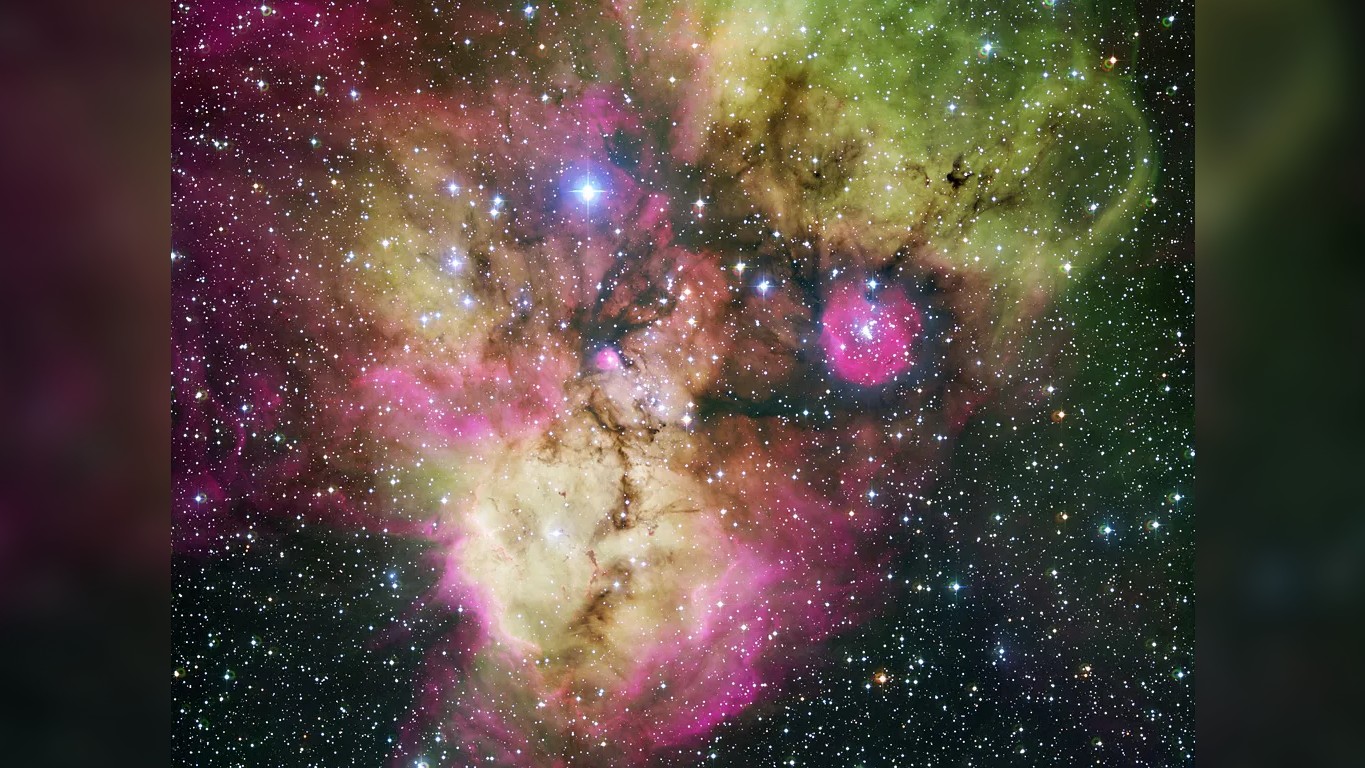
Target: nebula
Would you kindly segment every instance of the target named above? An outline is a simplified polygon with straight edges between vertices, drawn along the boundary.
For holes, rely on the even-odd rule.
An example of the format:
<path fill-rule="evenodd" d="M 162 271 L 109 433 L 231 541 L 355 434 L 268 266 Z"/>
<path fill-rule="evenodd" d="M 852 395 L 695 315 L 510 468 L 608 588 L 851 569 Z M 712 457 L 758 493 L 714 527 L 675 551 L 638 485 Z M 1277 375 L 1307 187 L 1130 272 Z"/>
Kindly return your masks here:
<path fill-rule="evenodd" d="M 855 283 L 845 283 L 837 287 L 825 306 L 821 319 L 821 346 L 831 369 L 841 378 L 866 386 L 883 385 L 904 373 L 915 365 L 915 347 L 923 328 L 923 321 L 918 310 L 898 287 L 875 299 L 864 295 L 865 290 Z M 875 289 L 876 281 L 869 281 L 869 290 Z"/>
<path fill-rule="evenodd" d="M 177 548 L 210 557 L 222 536 L 269 522 L 397 532 L 425 541 L 441 576 L 430 601 L 461 621 L 428 655 L 393 760 L 535 766 L 655 764 L 786 689 L 820 643 L 877 613 L 884 565 L 899 549 L 889 523 L 937 478 L 956 435 L 975 410 L 1038 366 L 1034 321 L 1065 282 L 1107 253 L 1143 211 L 1157 165 L 1132 86 L 1096 43 L 1114 33 L 1087 3 L 916 3 L 648 1 L 639 3 L 203 6 L 184 14 L 175 30 L 174 391 Z"/>

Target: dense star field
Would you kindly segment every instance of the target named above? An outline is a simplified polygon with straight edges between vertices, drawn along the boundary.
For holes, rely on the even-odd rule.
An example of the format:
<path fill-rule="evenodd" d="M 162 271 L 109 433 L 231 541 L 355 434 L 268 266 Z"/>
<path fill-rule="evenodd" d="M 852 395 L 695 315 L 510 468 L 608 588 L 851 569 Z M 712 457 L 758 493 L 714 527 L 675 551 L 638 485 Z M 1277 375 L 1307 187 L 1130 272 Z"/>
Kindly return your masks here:
<path fill-rule="evenodd" d="M 191 4 L 173 7 L 173 761 L 192 766 L 816 766 L 1176 765 L 1193 762 L 1193 8 L 1182 4 L 1031 0 L 980 2 L 645 0 L 640 2 Z"/>

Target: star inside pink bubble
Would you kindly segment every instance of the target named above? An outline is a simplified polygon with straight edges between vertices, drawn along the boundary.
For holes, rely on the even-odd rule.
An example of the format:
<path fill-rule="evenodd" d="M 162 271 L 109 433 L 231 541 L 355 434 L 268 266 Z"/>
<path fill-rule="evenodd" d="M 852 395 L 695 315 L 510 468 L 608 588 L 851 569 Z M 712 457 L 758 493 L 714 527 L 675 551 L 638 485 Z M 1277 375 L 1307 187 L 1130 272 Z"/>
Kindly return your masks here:
<path fill-rule="evenodd" d="M 923 320 L 920 311 L 900 286 L 884 288 L 872 298 L 876 283 L 847 280 L 836 286 L 829 297 L 822 321 L 820 341 L 831 370 L 841 379 L 863 386 L 879 386 L 891 381 L 915 366 L 914 348 L 923 331 Z"/>
<path fill-rule="evenodd" d="M 619 352 L 614 347 L 603 347 L 596 352 L 592 358 L 593 364 L 598 370 L 605 371 L 614 371 L 619 370 L 624 367 L 624 362 Z"/>

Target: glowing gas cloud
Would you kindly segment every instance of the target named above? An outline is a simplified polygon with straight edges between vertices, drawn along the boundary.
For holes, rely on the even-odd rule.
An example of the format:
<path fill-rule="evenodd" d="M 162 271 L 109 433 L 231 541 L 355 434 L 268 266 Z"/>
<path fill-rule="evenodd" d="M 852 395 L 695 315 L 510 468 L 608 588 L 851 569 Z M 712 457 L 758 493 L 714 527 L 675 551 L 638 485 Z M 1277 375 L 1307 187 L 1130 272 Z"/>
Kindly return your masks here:
<path fill-rule="evenodd" d="M 429 651 L 394 760 L 534 766 L 654 764 L 786 688 L 812 648 L 878 611 L 880 569 L 898 550 L 888 523 L 933 481 L 966 418 L 1029 364 L 1034 318 L 1068 278 L 1104 254 L 1140 214 L 1155 168 L 1146 128 L 1123 70 L 1102 67 L 1098 19 L 1086 4 L 921 2 L 646 2 L 366 6 L 223 4 L 194 8 L 176 28 L 175 294 L 176 538 L 180 550 L 211 555 L 217 541 L 258 518 L 400 533 L 426 541 L 441 578 L 429 600 L 459 619 L 447 640 Z"/>

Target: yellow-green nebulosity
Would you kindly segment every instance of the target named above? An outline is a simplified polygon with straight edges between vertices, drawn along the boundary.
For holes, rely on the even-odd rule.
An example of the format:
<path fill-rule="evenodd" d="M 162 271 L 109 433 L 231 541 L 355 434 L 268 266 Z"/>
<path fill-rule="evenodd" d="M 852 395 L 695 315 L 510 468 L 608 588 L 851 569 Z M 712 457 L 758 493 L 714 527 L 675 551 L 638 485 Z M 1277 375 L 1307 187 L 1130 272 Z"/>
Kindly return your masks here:
<path fill-rule="evenodd" d="M 644 763 L 705 733 L 781 688 L 791 675 L 793 647 L 819 642 L 875 611 L 879 564 L 895 554 L 885 523 L 932 481 L 964 420 L 1028 366 L 1041 343 L 1030 322 L 1069 279 L 1125 237 L 1144 207 L 1157 163 L 1130 81 L 1107 57 L 1127 55 L 1122 20 L 1092 16 L 1085 3 L 641 3 L 353 10 L 327 17 L 310 7 L 276 9 L 258 23 L 279 44 L 262 53 L 255 88 L 215 89 L 214 66 L 247 54 L 207 32 L 187 90 L 210 123 L 220 111 L 251 110 L 284 128 L 280 142 L 245 135 L 196 146 L 177 192 L 180 250 L 221 256 L 219 289 L 268 291 L 286 302 L 251 342 L 304 352 L 258 374 L 263 393 L 285 383 L 308 402 L 309 460 L 214 474 L 203 457 L 181 457 L 178 492 L 269 486 L 333 525 L 383 525 L 432 540 L 444 574 L 436 598 L 479 630 L 430 655 L 418 707 L 398 751 L 405 759 L 442 749 L 523 765 Z M 224 402 L 202 370 L 202 385 L 177 389 L 178 408 L 209 421 Z M 871 345 L 862 352 L 820 343 L 827 307 L 856 306 L 837 343 Z M 293 106 L 324 99 L 328 119 L 314 122 Z M 347 78 L 319 75 L 327 56 L 346 62 Z M 191 333 L 176 340 L 187 358 L 210 341 Z M 182 528 L 211 524 L 197 506 Z M 219 317 L 224 336 L 246 332 Z"/>

